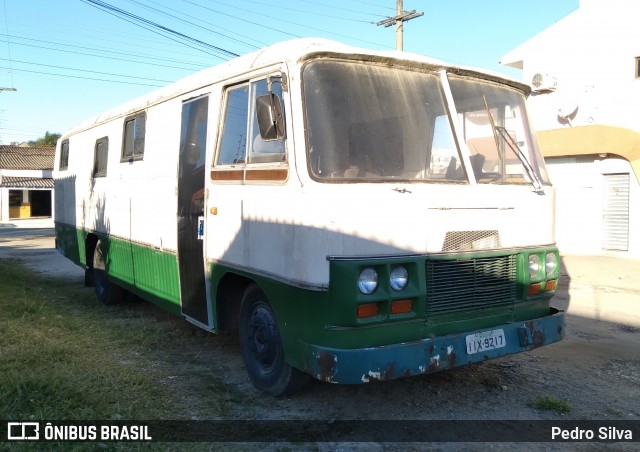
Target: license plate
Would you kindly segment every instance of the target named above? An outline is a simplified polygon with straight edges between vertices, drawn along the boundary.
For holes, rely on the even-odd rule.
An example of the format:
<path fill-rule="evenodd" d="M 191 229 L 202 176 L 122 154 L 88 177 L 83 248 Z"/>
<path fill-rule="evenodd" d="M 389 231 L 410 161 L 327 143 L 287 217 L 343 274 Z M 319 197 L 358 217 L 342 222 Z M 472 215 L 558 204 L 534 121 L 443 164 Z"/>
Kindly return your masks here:
<path fill-rule="evenodd" d="M 466 346 L 468 354 L 473 354 L 489 350 L 505 347 L 506 345 L 506 341 L 503 329 L 498 329 L 496 330 L 486 331 L 481 333 L 471 334 L 466 336 Z"/>

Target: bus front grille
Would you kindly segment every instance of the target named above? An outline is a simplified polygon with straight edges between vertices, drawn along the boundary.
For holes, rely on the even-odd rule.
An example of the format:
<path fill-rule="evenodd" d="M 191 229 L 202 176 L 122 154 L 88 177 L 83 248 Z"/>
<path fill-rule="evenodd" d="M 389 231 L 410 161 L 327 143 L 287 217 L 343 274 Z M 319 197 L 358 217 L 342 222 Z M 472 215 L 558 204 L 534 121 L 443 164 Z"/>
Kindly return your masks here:
<path fill-rule="evenodd" d="M 426 260 L 427 300 L 426 316 L 502 306 L 509 306 L 513 304 L 516 298 L 516 254 L 507 256 L 472 258 L 463 258 L 451 260 Z"/>

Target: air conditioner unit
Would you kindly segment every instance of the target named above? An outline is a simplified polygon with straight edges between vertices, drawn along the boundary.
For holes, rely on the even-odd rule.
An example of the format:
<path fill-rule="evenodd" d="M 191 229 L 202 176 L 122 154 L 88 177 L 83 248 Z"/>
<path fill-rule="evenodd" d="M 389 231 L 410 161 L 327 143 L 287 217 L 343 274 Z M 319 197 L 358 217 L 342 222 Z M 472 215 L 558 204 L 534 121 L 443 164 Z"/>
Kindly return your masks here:
<path fill-rule="evenodd" d="M 548 73 L 537 73 L 532 76 L 531 84 L 534 92 L 539 93 L 544 93 L 556 91 L 557 83 L 556 77 Z"/>

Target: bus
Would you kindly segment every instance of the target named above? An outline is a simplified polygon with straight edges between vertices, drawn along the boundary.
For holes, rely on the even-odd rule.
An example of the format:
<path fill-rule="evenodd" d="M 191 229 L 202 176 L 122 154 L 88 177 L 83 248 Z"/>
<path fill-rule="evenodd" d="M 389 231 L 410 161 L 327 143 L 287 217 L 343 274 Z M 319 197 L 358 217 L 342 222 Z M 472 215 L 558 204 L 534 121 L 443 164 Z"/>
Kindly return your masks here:
<path fill-rule="evenodd" d="M 559 341 L 564 335 L 564 313 L 550 306 L 558 285 L 560 258 L 554 239 L 554 192 L 525 109 L 530 87 L 487 71 L 451 65 L 421 55 L 395 51 L 370 51 L 322 39 L 304 38 L 273 45 L 190 76 L 76 126 L 58 141 L 54 173 L 56 247 L 64 256 L 85 269 L 85 285 L 94 287 L 98 299 L 106 305 L 120 301 L 126 293 L 134 294 L 210 332 L 238 331 L 239 346 L 249 377 L 257 388 L 275 396 L 295 392 L 311 377 L 330 383 L 355 384 L 432 373 L 528 350 Z"/>

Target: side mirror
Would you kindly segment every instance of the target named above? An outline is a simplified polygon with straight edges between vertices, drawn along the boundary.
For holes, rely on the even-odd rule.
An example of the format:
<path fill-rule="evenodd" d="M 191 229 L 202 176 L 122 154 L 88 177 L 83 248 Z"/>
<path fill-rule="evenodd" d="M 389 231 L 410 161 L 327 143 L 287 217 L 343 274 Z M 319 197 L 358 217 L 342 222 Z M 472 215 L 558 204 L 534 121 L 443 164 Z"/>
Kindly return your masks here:
<path fill-rule="evenodd" d="M 278 95 L 272 93 L 256 97 L 256 112 L 261 138 L 266 141 L 278 140 L 284 138 L 284 121 L 280 99 Z"/>

